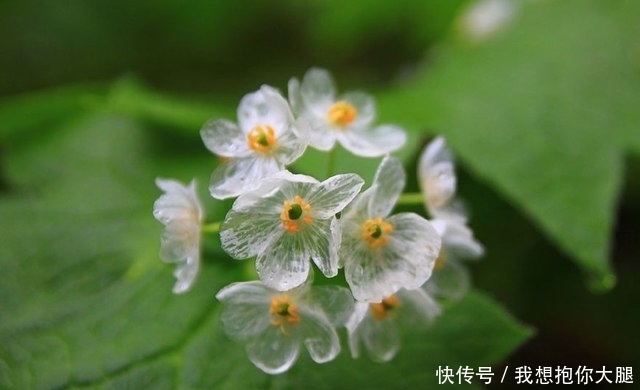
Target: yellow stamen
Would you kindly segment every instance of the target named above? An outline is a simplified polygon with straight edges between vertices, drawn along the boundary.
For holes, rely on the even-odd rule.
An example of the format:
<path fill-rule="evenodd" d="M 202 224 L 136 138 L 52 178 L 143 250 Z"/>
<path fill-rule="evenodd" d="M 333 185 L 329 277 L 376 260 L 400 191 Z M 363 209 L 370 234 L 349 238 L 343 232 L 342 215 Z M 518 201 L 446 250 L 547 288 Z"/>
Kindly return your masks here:
<path fill-rule="evenodd" d="M 272 297 L 269 312 L 271 316 L 270 323 L 271 325 L 280 327 L 281 332 L 285 335 L 288 334 L 284 325 L 295 325 L 301 320 L 297 312 L 297 307 L 289 302 L 288 294 L 283 294 L 276 297 Z"/>
<path fill-rule="evenodd" d="M 276 145 L 276 141 L 274 132 L 273 128 L 269 125 L 256 125 L 247 135 L 247 144 L 250 149 L 261 154 L 265 154 L 272 150 Z"/>
<path fill-rule="evenodd" d="M 385 318 L 389 313 L 391 311 L 397 308 L 398 304 L 397 298 L 393 295 L 384 299 L 378 303 L 374 303 L 370 304 L 370 308 L 372 317 L 376 320 L 381 320 Z"/>
<path fill-rule="evenodd" d="M 387 234 L 393 231 L 393 228 L 391 224 L 382 220 L 383 219 L 379 217 L 374 219 L 368 219 L 361 225 L 362 229 L 362 237 L 372 249 L 376 249 L 380 247 L 385 245 L 388 241 Z"/>
<path fill-rule="evenodd" d="M 357 112 L 356 108 L 352 105 L 344 101 L 338 101 L 330 106 L 327 112 L 327 116 L 328 120 L 331 125 L 341 127 L 345 127 L 352 123 L 357 117 Z"/>
<path fill-rule="evenodd" d="M 310 212 L 311 206 L 303 200 L 300 196 L 296 195 L 292 201 L 286 200 L 283 203 L 283 208 L 280 217 L 284 230 L 290 233 L 298 233 L 301 224 L 307 225 L 311 224 L 312 220 Z"/>

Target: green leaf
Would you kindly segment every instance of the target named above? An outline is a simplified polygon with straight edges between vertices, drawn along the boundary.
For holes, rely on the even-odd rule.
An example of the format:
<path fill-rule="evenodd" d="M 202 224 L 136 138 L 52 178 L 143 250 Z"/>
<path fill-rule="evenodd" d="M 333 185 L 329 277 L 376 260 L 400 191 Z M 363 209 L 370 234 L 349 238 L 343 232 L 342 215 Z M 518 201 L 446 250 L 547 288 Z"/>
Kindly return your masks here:
<path fill-rule="evenodd" d="M 637 34 L 628 35 L 637 26 L 638 2 L 619 1 L 572 0 L 522 3 L 512 24 L 498 35 L 478 44 L 458 40 L 443 46 L 431 65 L 427 67 L 408 85 L 381 98 L 385 118 L 393 118 L 414 129 L 427 127 L 445 135 L 455 152 L 471 170 L 515 203 L 539 225 L 551 239 L 577 262 L 599 288 L 610 288 L 615 283 L 609 260 L 612 229 L 623 169 L 622 160 L 624 148 L 637 148 L 640 96 L 640 79 Z"/>
<path fill-rule="evenodd" d="M 498 305 L 476 293 L 448 309 L 431 329 L 407 333 L 403 349 L 395 361 L 382 366 L 365 359 L 351 360 L 346 349 L 336 361 L 323 365 L 314 364 L 305 353 L 291 372 L 274 378 L 262 373 L 247 360 L 243 346 L 225 337 L 219 322 L 220 306 L 213 297 L 223 285 L 244 279 L 245 268 L 206 245 L 202 270 L 192 291 L 180 296 L 171 294 L 173 267 L 158 260 L 160 225 L 151 215 L 152 204 L 159 194 L 152 181 L 157 174 L 152 141 L 156 135 L 127 119 L 106 115 L 79 118 L 68 126 L 57 129 L 48 137 L 20 148 L 8 149 L 6 164 L 12 189 L 0 196 L 0 234 L 4 239 L 0 251 L 0 296 L 0 387 L 21 389 L 132 388 L 178 389 L 299 388 L 375 387 L 378 383 L 418 385 L 435 382 L 435 369 L 440 365 L 489 366 L 498 362 L 529 336 L 531 332 L 506 314 Z M 189 167 L 196 173 L 202 159 L 193 156 Z M 208 154 L 204 148 L 192 154 Z"/>

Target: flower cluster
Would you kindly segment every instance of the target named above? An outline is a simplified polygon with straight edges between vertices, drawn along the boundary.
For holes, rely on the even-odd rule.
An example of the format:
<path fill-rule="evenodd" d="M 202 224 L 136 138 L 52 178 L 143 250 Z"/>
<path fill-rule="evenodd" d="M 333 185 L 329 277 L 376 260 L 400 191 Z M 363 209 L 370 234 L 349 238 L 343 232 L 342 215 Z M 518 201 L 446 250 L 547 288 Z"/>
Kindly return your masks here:
<path fill-rule="evenodd" d="M 154 203 L 154 216 L 165 225 L 161 246 L 161 259 L 177 262 L 175 294 L 185 292 L 191 287 L 198 269 L 201 235 L 204 230 L 219 232 L 221 248 L 236 260 L 254 259 L 258 280 L 233 283 L 218 292 L 216 298 L 223 304 L 222 327 L 230 337 L 245 342 L 247 355 L 254 365 L 270 375 L 287 371 L 296 360 L 302 343 L 316 363 L 328 362 L 337 356 L 341 348 L 337 328 L 346 327 L 352 356 L 357 357 L 362 343 L 374 360 L 387 361 L 394 357 L 400 347 L 399 326 L 428 325 L 441 310 L 432 295 L 445 297 L 452 269 L 457 254 L 479 255 L 483 249 L 472 237 L 465 218 L 452 201 L 456 184 L 451 154 L 440 137 L 428 146 L 421 157 L 419 171 L 426 206 L 433 217 L 432 221 L 412 212 L 392 213 L 404 189 L 406 177 L 402 163 L 388 154 L 403 146 L 406 141 L 404 130 L 395 125 L 374 125 L 375 109 L 372 97 L 359 91 L 339 95 L 328 71 L 314 68 L 307 72 L 301 82 L 293 77 L 288 84 L 288 101 L 273 87 L 264 86 L 242 98 L 237 111 L 237 123 L 224 119 L 210 120 L 202 127 L 201 136 L 205 146 L 221 159 L 211 176 L 209 192 L 214 199 L 236 198 L 224 220 L 204 227 L 202 208 L 195 194 L 195 183 L 186 186 L 174 181 L 157 179 L 157 185 L 166 192 Z M 309 147 L 332 153 L 339 145 L 352 154 L 363 157 L 382 157 L 372 181 L 364 191 L 365 180 L 354 173 L 332 175 L 321 181 L 312 176 L 292 172 L 288 169 Z M 315 268 L 328 280 L 343 270 L 347 286 L 313 284 Z M 445 275 L 433 283 L 433 271 L 437 275 Z"/>

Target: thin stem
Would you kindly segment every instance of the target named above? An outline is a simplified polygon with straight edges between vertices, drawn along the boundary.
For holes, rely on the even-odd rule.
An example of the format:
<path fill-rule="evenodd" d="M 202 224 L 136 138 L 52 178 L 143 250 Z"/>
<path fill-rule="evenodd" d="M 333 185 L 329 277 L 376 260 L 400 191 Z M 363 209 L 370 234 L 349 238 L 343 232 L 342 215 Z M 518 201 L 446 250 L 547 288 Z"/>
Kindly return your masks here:
<path fill-rule="evenodd" d="M 403 193 L 398 200 L 397 204 L 408 205 L 421 204 L 424 202 L 423 195 L 421 192 L 414 192 L 412 193 Z"/>
<path fill-rule="evenodd" d="M 219 232 L 220 228 L 221 222 L 211 222 L 213 223 L 204 224 L 202 227 L 202 232 L 205 233 L 212 233 L 214 234 Z"/>
<path fill-rule="evenodd" d="M 332 176 L 334 174 L 337 151 L 337 146 L 339 145 L 334 145 L 334 147 L 328 152 L 327 167 L 327 173 L 326 177 L 328 178 Z"/>

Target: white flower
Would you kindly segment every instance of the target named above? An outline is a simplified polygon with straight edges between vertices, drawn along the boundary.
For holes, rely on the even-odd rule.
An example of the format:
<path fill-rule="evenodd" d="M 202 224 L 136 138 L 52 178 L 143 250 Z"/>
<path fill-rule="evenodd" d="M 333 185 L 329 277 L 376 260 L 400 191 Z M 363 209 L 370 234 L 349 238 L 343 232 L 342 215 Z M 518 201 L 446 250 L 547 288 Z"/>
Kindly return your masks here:
<path fill-rule="evenodd" d="M 404 326 L 415 331 L 417 326 L 428 326 L 441 311 L 439 307 L 424 289 L 419 288 L 412 290 L 400 289 L 397 293 L 385 298 L 380 302 L 372 303 L 358 302 L 352 315 L 346 325 L 351 353 L 354 358 L 359 357 L 361 342 L 365 347 L 369 355 L 374 361 L 386 362 L 392 359 L 398 351 L 401 343 L 399 327 Z"/>
<path fill-rule="evenodd" d="M 463 260 L 475 259 L 483 255 L 484 250 L 481 244 L 474 239 L 472 231 L 466 225 L 466 219 L 463 214 L 453 218 L 431 220 L 432 224 L 442 239 L 442 246 L 431 277 L 423 287 L 435 297 L 456 300 L 462 298 L 469 288 L 470 284 L 469 272 L 466 267 L 462 264 Z"/>
<path fill-rule="evenodd" d="M 209 120 L 201 130 L 201 136 L 206 147 L 214 153 L 229 160 L 214 170 L 209 189 L 214 198 L 223 199 L 237 196 L 257 186 L 261 180 L 280 171 L 303 154 L 307 144 L 306 126 L 299 122 L 295 122 L 288 103 L 275 89 L 263 85 L 258 91 L 245 95 L 239 105 L 237 114 L 239 125 L 224 119 Z"/>
<path fill-rule="evenodd" d="M 438 234 L 427 220 L 414 213 L 401 213 L 393 216 L 389 215 L 404 186 L 405 176 L 402 165 L 397 159 L 387 156 L 382 161 L 376 173 L 372 186 L 357 197 L 352 204 L 345 209 L 341 219 L 343 226 L 342 242 L 339 253 L 340 260 L 345 269 L 346 279 L 356 300 L 377 302 L 397 292 L 400 288 L 413 289 L 420 287 L 429 277 L 440 249 L 441 241 Z"/>
<path fill-rule="evenodd" d="M 318 363 L 328 362 L 336 357 L 340 351 L 340 343 L 335 327 L 343 325 L 353 309 L 353 300 L 347 289 L 333 286 L 319 287 L 312 287 L 307 283 L 295 289 L 285 292 L 274 291 L 258 281 L 232 283 L 218 292 L 216 298 L 225 305 L 221 315 L 224 330 L 230 337 L 246 342 L 246 351 L 252 363 L 268 374 L 277 374 L 288 370 L 298 357 L 301 343 L 303 343 L 314 361 Z"/>
<path fill-rule="evenodd" d="M 465 294 L 469 287 L 470 281 L 468 270 L 461 264 L 460 260 L 480 257 L 483 253 L 483 246 L 473 238 L 473 233 L 467 226 L 467 219 L 462 206 L 455 198 L 456 190 L 456 177 L 452 152 L 446 147 L 444 138 L 438 137 L 425 147 L 420 157 L 418 168 L 419 181 L 422 191 L 425 207 L 434 218 L 431 223 L 442 239 L 442 246 L 431 278 L 426 284 L 426 289 L 433 295 L 440 298 L 459 299 Z"/>
<path fill-rule="evenodd" d="M 301 84 L 295 77 L 290 80 L 288 86 L 290 103 L 295 113 L 306 120 L 310 125 L 309 144 L 315 148 L 325 151 L 330 150 L 337 141 L 346 149 L 358 156 L 371 157 L 381 156 L 398 149 L 403 146 L 406 140 L 406 136 L 402 128 L 392 125 L 372 126 L 375 116 L 375 107 L 373 99 L 367 94 L 360 92 L 349 92 L 337 97 L 333 79 L 325 69 L 312 68 L 305 74 Z"/>
<path fill-rule="evenodd" d="M 427 209 L 432 216 L 436 216 L 446 214 L 456 191 L 456 182 L 455 167 L 451 151 L 446 147 L 444 138 L 438 136 L 424 148 L 419 160 L 418 169 L 419 183 L 421 187 L 425 205 Z"/>
<path fill-rule="evenodd" d="M 165 192 L 154 202 L 153 214 L 156 219 L 165 225 L 161 240 L 160 259 L 177 264 L 174 274 L 177 280 L 172 291 L 177 294 L 187 291 L 191 286 L 199 270 L 200 254 L 201 225 L 203 220 L 203 210 L 196 194 L 195 181 L 192 180 L 187 187 L 176 181 L 157 178 L 156 185 Z"/>
<path fill-rule="evenodd" d="M 271 288 L 279 290 L 287 290 L 303 283 L 307 278 L 310 268 L 310 258 L 315 263 L 325 276 L 332 277 L 337 274 L 338 266 L 337 248 L 340 244 L 340 234 L 339 223 L 335 216 L 356 196 L 363 184 L 363 180 L 356 174 L 336 175 L 320 183 L 314 178 L 303 175 L 294 175 L 287 171 L 283 171 L 262 182 L 256 189 L 243 194 L 237 198 L 222 224 L 220 233 L 222 248 L 234 258 L 242 260 L 256 255 L 256 269 L 262 282 Z"/>

